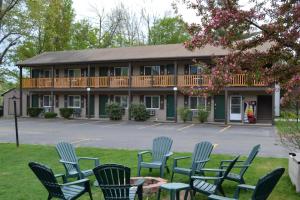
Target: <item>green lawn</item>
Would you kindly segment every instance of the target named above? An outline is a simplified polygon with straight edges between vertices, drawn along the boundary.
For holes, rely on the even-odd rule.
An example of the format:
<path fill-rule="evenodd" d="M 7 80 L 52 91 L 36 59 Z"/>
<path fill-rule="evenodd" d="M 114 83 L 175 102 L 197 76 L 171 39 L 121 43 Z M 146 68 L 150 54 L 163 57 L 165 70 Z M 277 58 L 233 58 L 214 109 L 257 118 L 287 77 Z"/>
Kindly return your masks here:
<path fill-rule="evenodd" d="M 29 145 L 21 145 L 21 147 L 17 149 L 14 144 L 0 144 L 0 199 L 26 200 L 31 199 L 46 199 L 47 195 L 46 191 L 28 167 L 28 161 L 36 161 L 46 164 L 52 168 L 56 174 L 64 172 L 61 164 L 59 164 L 57 154 L 53 146 Z M 131 150 L 99 149 L 100 148 L 77 148 L 77 155 L 82 156 L 99 157 L 101 163 L 119 163 L 131 167 L 132 171 L 132 176 L 136 176 L 137 158 L 137 151 Z M 287 159 L 269 158 L 264 158 L 258 157 L 254 162 L 254 163 L 248 171 L 245 178 L 247 183 L 251 184 L 255 184 L 259 177 L 277 167 L 282 166 L 287 169 Z M 274 190 L 270 199 L 275 200 L 286 200 L 299 199 L 300 196 L 294 192 L 294 188 L 291 184 L 287 173 L 286 171 L 275 190 Z M 232 158 L 232 156 L 222 155 L 212 155 L 211 160 L 208 165 L 208 167 L 217 167 L 220 160 Z M 236 186 L 236 184 L 225 180 L 224 189 L 228 196 L 232 196 Z M 102 196 L 98 188 L 92 187 L 94 199 L 102 199 Z M 180 181 L 187 182 L 186 178 L 180 175 L 175 176 L 175 181 Z M 248 199 L 250 193 L 243 192 L 242 199 Z M 91 163 L 82 163 L 82 168 L 91 166 Z M 190 155 L 187 153 L 175 153 L 175 156 Z M 198 195 L 195 199 L 208 199 L 202 195 Z M 159 172 L 154 170 L 151 175 L 154 176 L 158 176 Z M 148 170 L 143 170 L 142 175 L 148 175 Z M 80 199 L 89 199 L 87 194 Z M 181 164 L 184 165 L 189 165 L 188 161 Z M 91 181 L 95 181 L 95 177 L 91 177 Z M 172 159 L 169 160 L 169 166 L 172 162 Z M 165 178 L 171 178 L 168 174 Z"/>

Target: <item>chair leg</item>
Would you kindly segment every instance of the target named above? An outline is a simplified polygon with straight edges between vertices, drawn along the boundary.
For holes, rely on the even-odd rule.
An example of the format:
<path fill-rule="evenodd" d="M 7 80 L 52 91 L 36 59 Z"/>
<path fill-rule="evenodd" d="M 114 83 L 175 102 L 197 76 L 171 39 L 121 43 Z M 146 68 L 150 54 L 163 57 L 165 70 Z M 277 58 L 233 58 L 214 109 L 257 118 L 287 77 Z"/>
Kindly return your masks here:
<path fill-rule="evenodd" d="M 194 200 L 195 195 L 193 194 L 193 190 L 190 190 L 190 199 L 193 200 Z"/>
<path fill-rule="evenodd" d="M 90 200 L 94 200 L 93 199 L 91 191 L 90 183 L 88 181 L 86 184 L 86 188 L 89 194 L 90 198 Z"/>
<path fill-rule="evenodd" d="M 49 194 L 47 199 L 50 200 L 52 199 L 52 196 Z"/>
<path fill-rule="evenodd" d="M 173 182 L 174 174 L 173 170 L 172 172 L 171 178 L 171 182 Z"/>
<path fill-rule="evenodd" d="M 188 195 L 189 191 L 190 190 L 187 190 L 185 191 L 184 200 L 187 200 Z"/>
<path fill-rule="evenodd" d="M 220 189 L 218 189 L 221 194 L 225 197 L 225 193 L 221 185 L 219 188 Z"/>
<path fill-rule="evenodd" d="M 149 168 L 149 172 L 151 173 L 152 172 L 152 168 Z"/>
<path fill-rule="evenodd" d="M 160 177 L 163 178 L 164 172 L 164 167 L 161 167 L 160 170 Z"/>
<path fill-rule="evenodd" d="M 157 200 L 160 200 L 161 189 L 159 187 L 157 195 Z"/>
<path fill-rule="evenodd" d="M 138 170 L 136 171 L 138 171 L 137 175 L 139 178 L 140 174 L 141 168 L 142 167 L 138 166 Z"/>
<path fill-rule="evenodd" d="M 142 200 L 143 198 L 143 188 L 141 185 L 140 188 L 139 186 L 137 190 L 138 196 L 138 200 Z"/>
<path fill-rule="evenodd" d="M 180 200 L 180 191 L 176 191 L 176 200 Z"/>
<path fill-rule="evenodd" d="M 169 167 L 167 165 L 166 167 L 167 173 L 170 173 Z"/>

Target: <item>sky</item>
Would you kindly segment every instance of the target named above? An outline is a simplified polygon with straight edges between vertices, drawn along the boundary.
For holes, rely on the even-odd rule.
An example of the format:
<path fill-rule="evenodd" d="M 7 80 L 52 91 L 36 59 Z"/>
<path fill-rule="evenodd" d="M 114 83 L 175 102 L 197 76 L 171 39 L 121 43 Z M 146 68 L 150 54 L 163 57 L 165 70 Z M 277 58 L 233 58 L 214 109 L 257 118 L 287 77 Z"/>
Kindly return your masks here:
<path fill-rule="evenodd" d="M 164 16 L 166 13 L 170 15 L 175 15 L 172 5 L 173 0 L 73 0 L 73 7 L 75 11 L 76 15 L 76 19 L 88 18 L 92 21 L 96 19 L 96 15 L 93 8 L 94 7 L 98 8 L 99 11 L 103 9 L 107 12 L 114 7 L 122 3 L 128 8 L 135 12 L 140 12 L 141 9 L 146 9 L 149 13 L 153 13 L 159 16 Z M 199 20 L 194 11 L 190 9 L 186 9 L 186 5 L 179 4 L 178 9 L 178 14 L 182 16 L 183 20 L 189 23 L 196 22 Z"/>

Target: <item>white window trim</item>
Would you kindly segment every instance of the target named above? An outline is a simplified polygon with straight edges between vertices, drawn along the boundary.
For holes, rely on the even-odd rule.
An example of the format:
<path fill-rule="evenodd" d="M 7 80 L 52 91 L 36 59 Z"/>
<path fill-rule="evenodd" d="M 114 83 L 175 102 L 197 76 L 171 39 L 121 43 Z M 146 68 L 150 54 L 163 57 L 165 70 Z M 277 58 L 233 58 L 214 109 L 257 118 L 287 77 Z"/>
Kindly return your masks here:
<path fill-rule="evenodd" d="M 81 96 L 79 95 L 68 95 L 68 108 L 81 108 Z M 73 101 L 74 99 L 74 97 L 79 97 L 79 107 L 73 106 L 71 107 L 69 104 L 69 97 L 72 96 L 73 96 Z M 73 103 L 74 105 L 74 100 Z"/>
<path fill-rule="evenodd" d="M 123 108 L 128 109 L 129 102 L 129 98 L 128 95 L 114 95 L 114 102 L 117 103 L 116 101 L 116 97 L 121 97 L 119 98 L 126 96 L 127 98 L 127 106 Z M 122 105 L 121 104 L 121 106 L 122 106 Z"/>
<path fill-rule="evenodd" d="M 160 96 L 159 95 L 155 95 L 151 96 L 152 95 L 146 95 L 148 96 L 144 96 L 144 105 L 146 106 L 146 101 L 146 97 L 150 97 L 151 99 L 151 108 L 147 108 L 147 106 L 146 109 L 149 110 L 159 110 L 160 108 Z M 158 97 L 158 108 L 153 108 L 153 103 L 152 98 L 154 97 Z"/>
<path fill-rule="evenodd" d="M 159 76 L 160 74 L 160 70 L 161 72 L 160 67 L 162 66 L 158 65 L 155 65 L 151 66 L 144 66 L 144 76 L 146 72 L 146 68 L 149 67 L 147 68 L 151 68 L 151 75 L 155 75 L 153 73 L 153 67 L 158 67 L 159 68 L 158 73 Z"/>
<path fill-rule="evenodd" d="M 42 98 L 43 103 L 43 107 L 46 108 L 51 108 L 52 107 L 51 104 L 51 95 L 43 95 L 43 100 Z M 44 99 L 46 96 L 49 97 L 49 106 L 45 106 L 44 101 L 45 103 Z"/>
<path fill-rule="evenodd" d="M 199 98 L 201 97 L 197 96 L 189 96 L 189 106 L 190 110 L 198 110 L 199 102 Z M 192 109 L 191 106 L 191 97 L 197 97 L 197 108 L 196 109 Z M 207 97 L 202 97 L 205 98 L 205 104 L 204 107 L 206 111 L 207 109 Z"/>

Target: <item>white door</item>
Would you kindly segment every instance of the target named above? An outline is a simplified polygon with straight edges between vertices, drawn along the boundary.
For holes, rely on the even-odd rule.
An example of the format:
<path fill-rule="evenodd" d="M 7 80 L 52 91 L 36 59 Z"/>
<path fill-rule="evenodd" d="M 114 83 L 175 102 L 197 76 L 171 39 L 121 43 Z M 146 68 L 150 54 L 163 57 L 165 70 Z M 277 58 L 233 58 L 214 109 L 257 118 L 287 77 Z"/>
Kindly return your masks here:
<path fill-rule="evenodd" d="M 240 96 L 231 96 L 230 99 L 230 120 L 234 120 L 241 121 L 242 119 L 242 97 Z"/>

